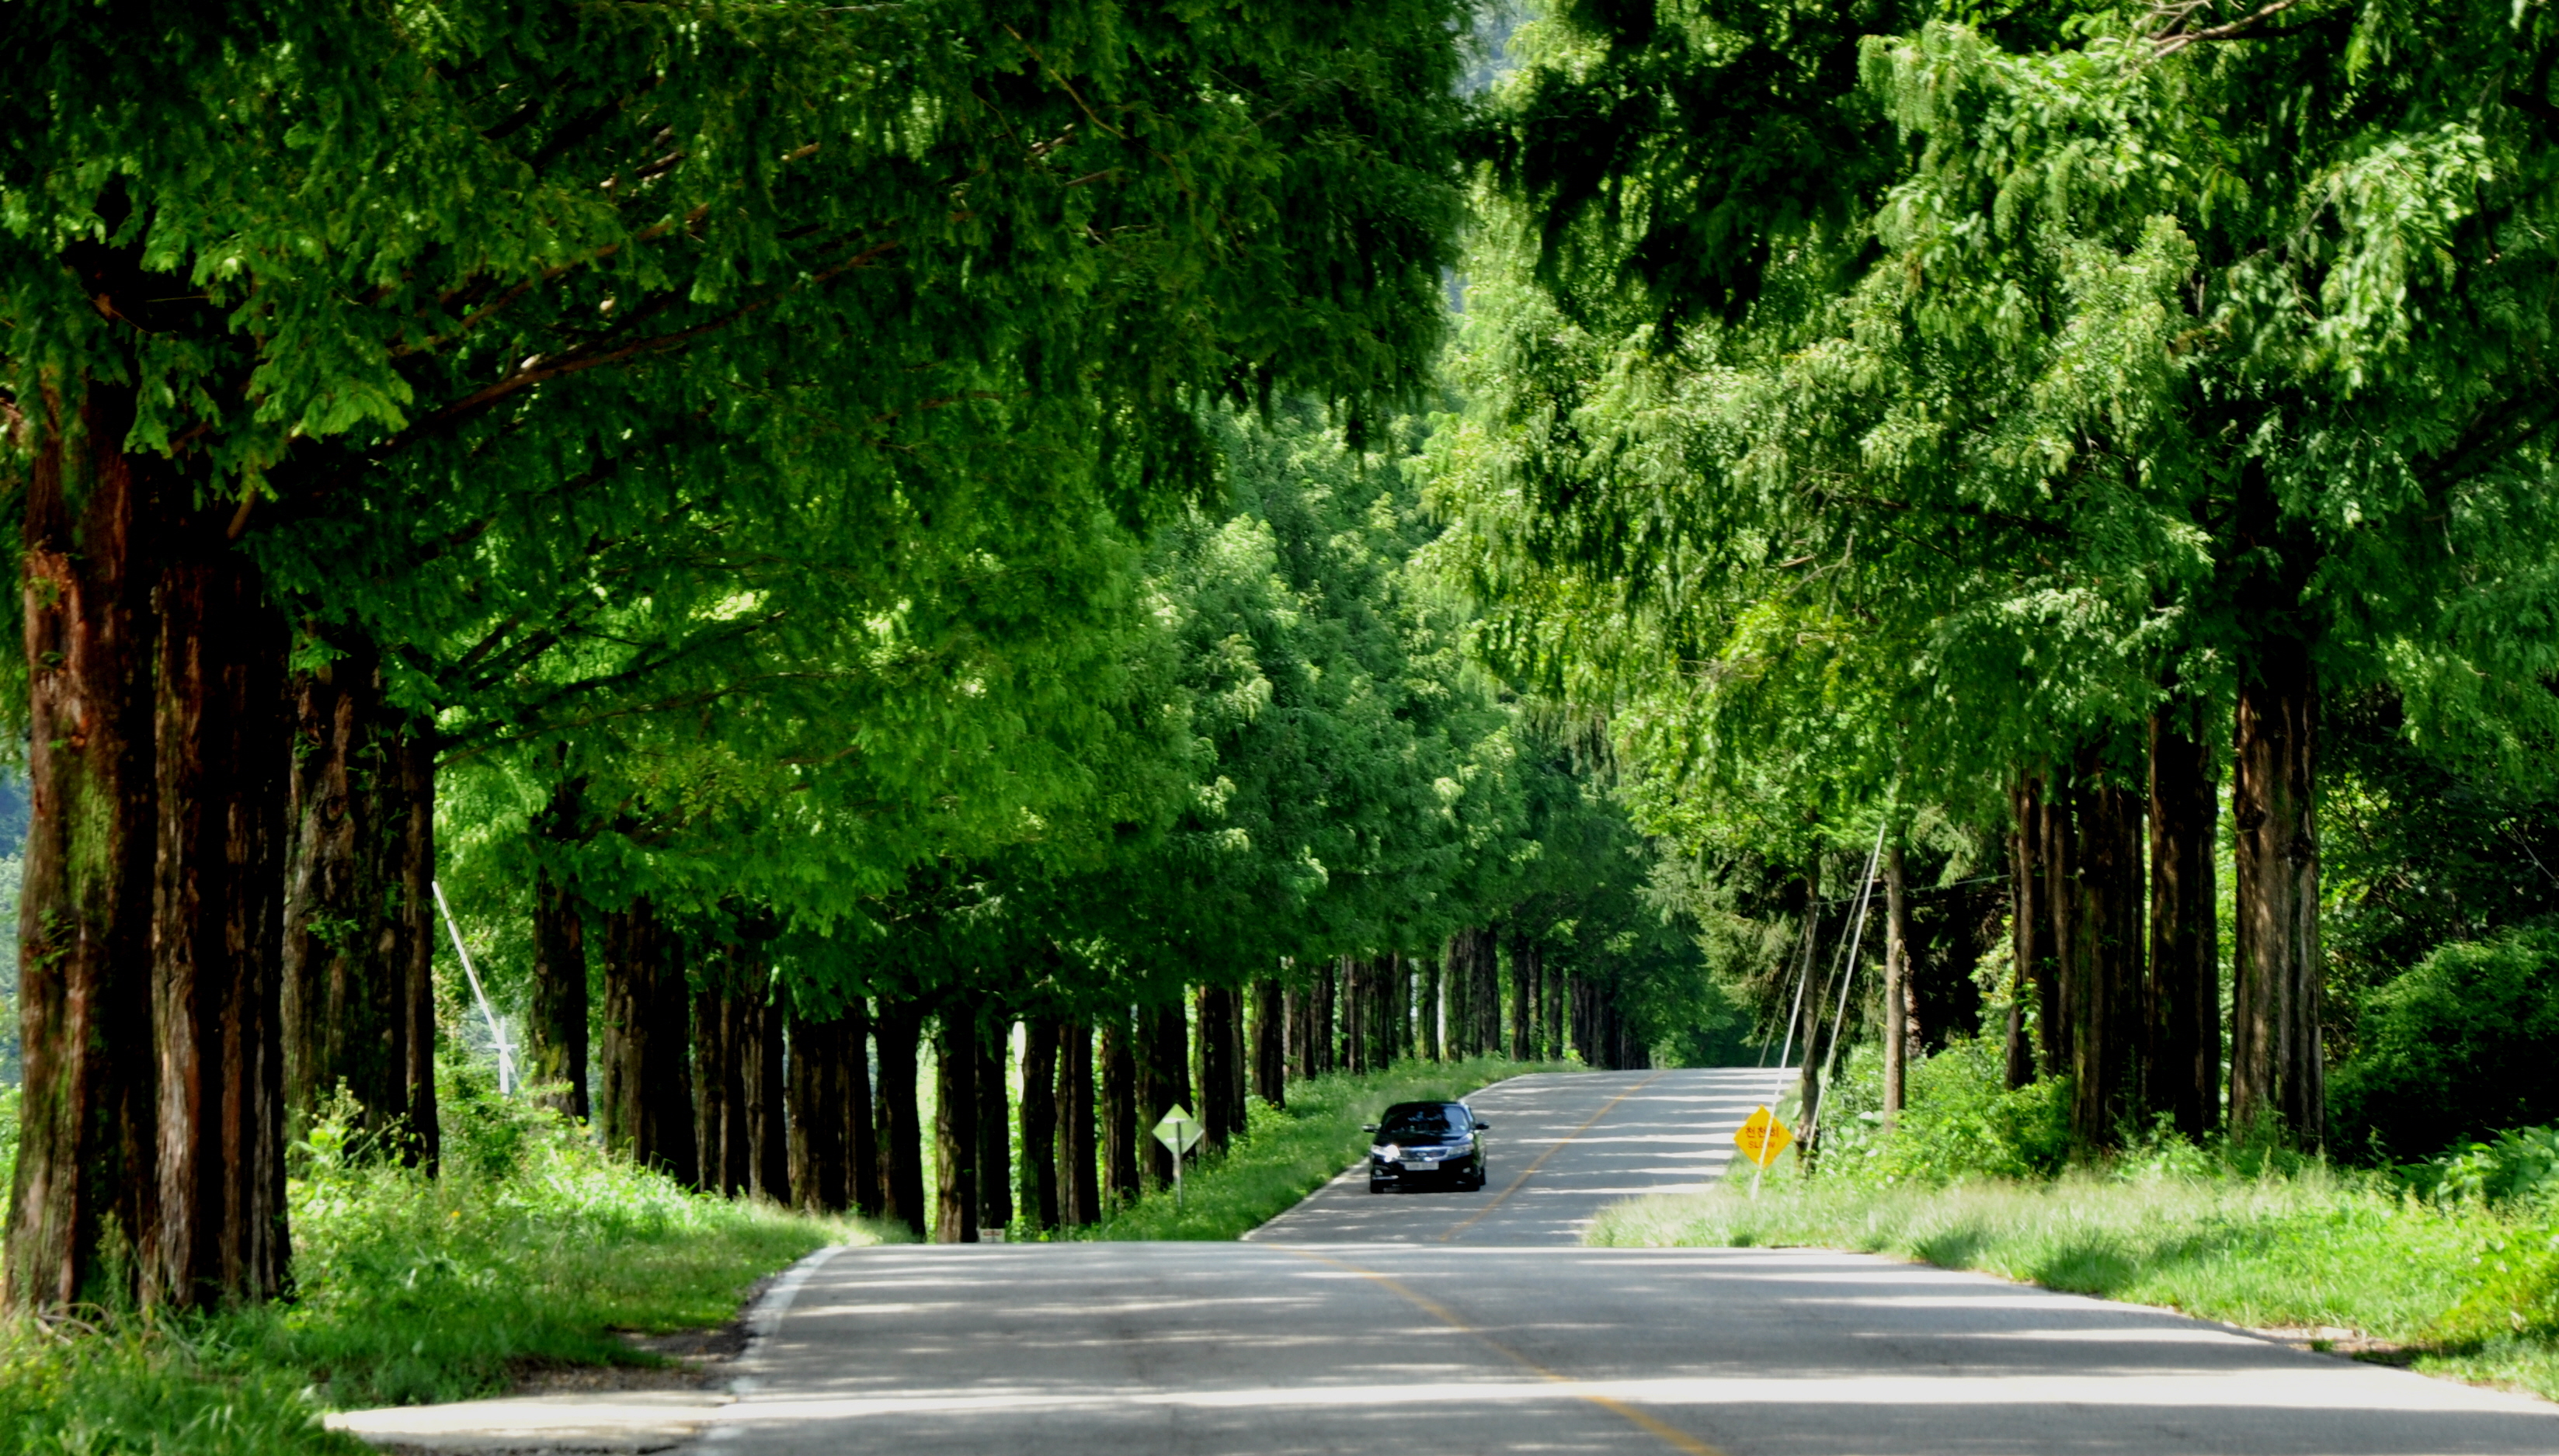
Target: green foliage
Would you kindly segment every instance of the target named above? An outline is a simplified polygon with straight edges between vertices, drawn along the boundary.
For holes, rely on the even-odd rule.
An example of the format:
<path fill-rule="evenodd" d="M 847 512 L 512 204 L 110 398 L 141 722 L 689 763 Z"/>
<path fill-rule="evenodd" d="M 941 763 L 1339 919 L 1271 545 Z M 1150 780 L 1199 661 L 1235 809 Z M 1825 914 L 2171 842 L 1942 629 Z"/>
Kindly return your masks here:
<path fill-rule="evenodd" d="M 443 1082 L 446 1168 L 436 1179 L 377 1156 L 334 1116 L 316 1126 L 291 1193 L 298 1292 L 295 1302 L 180 1318 L 86 1311 L 86 1325 L 12 1324 L 0 1332 L 0 1449 L 107 1453 L 357 1453 L 364 1445 L 317 1429 L 316 1410 L 463 1398 L 504 1392 L 520 1375 L 549 1366 L 654 1363 L 615 1333 L 716 1326 L 734 1318 L 751 1283 L 828 1241 L 875 1242 L 881 1232 L 852 1222 L 812 1220 L 764 1205 L 705 1197 L 603 1156 L 581 1132 L 456 1069 Z"/>
<path fill-rule="evenodd" d="M 1962 1037 L 1908 1067 L 1906 1101 L 1897 1125 L 1888 1134 L 1881 1126 L 1881 1056 L 1877 1048 L 1861 1044 L 1846 1057 L 1825 1117 L 1820 1175 L 1882 1184 L 1945 1184 L 1972 1178 L 2048 1179 L 2061 1173 L 2070 1156 L 2067 1080 L 2046 1079 L 2016 1090 L 2006 1088 L 2004 1047 L 1991 1039 Z"/>
<path fill-rule="evenodd" d="M 1488 1058 L 1445 1064 L 1406 1061 L 1379 1072 L 1359 1075 L 1337 1073 L 1291 1085 L 1284 1111 L 1251 1099 L 1248 1132 L 1221 1155 L 1199 1155 L 1187 1171 L 1180 1210 L 1170 1190 L 1152 1192 L 1074 1237 L 1098 1239 L 1232 1239 L 1283 1212 L 1358 1161 L 1370 1140 L 1363 1128 L 1385 1105 L 1404 1100 L 1458 1099 L 1496 1081 L 1531 1073 L 1580 1071 L 1572 1065 L 1522 1064 Z"/>
<path fill-rule="evenodd" d="M 2559 1035 L 2559 931 L 2522 928 L 2482 943 L 2457 943 L 2438 947 L 2405 973 L 2370 992 L 2360 1011 L 2358 1048 L 2333 1074 L 2331 1089 L 2333 1119 L 2339 1128 L 2369 1129 L 2363 1150 L 2385 1159 L 2418 1156 L 2506 1127 L 2545 1123 L 2559 1117 L 2559 1069 L 2549 1052 Z"/>
<path fill-rule="evenodd" d="M 2488 1142 L 2478 1142 L 2423 1163 L 2411 1164 L 2396 1170 L 2418 1193 L 2443 1201 L 2471 1201 L 2489 1205 L 2548 1204 L 2559 1200 L 2559 1130 L 2547 1126 L 2507 1129 Z"/>
<path fill-rule="evenodd" d="M 1734 1186 L 1704 1195 L 1637 1199 L 1602 1213 L 1589 1241 L 1611 1245 L 1829 1246 L 1883 1253 L 2256 1327 L 2344 1329 L 2409 1347 L 2419 1370 L 2517 1383 L 2544 1394 L 2559 1394 L 2559 1346 L 2545 1312 L 2559 1308 L 2551 1225 L 2510 1219 L 2475 1205 L 2442 1206 L 2410 1200 L 2379 1178 L 2308 1165 L 2288 1173 L 2164 1175 L 2124 1178 L 2082 1171 L 2041 1185 L 1989 1180 L 1934 1187 L 1827 1179 L 1772 1180 L 1755 1202 Z"/>

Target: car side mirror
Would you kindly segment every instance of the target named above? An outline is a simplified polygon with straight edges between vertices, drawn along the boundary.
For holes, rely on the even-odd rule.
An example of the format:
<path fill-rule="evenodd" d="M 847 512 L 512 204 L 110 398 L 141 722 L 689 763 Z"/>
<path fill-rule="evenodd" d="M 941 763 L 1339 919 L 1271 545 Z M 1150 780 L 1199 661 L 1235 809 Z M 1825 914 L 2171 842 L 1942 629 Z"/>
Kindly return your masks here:
<path fill-rule="evenodd" d="M 1478 1119 L 1473 1125 L 1476 1131 L 1490 1130 L 1492 1124 Z"/>
<path fill-rule="evenodd" d="M 1373 1123 L 1363 1124 L 1363 1131 L 1374 1132 L 1379 1130 L 1381 1124 Z"/>

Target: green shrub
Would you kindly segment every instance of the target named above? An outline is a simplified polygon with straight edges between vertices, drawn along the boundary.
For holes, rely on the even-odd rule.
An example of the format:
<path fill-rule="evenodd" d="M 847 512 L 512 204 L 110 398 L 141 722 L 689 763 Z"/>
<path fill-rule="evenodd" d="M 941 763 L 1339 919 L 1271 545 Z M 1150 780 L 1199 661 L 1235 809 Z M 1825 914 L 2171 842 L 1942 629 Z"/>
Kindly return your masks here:
<path fill-rule="evenodd" d="M 2069 1157 L 2068 1082 L 2052 1078 L 2013 1091 L 2006 1087 L 2004 1048 L 1988 1039 L 1958 1038 L 1936 1054 L 1913 1061 L 1906 1074 L 1906 1102 L 1896 1127 L 1888 1135 L 1882 1127 L 1881 1051 L 1868 1045 L 1852 1049 L 1831 1092 L 1832 1106 L 1824 1113 L 1820 1165 L 1825 1173 L 1883 1182 L 1945 1183 L 1971 1177 L 2049 1178 L 2060 1172 Z"/>
<path fill-rule="evenodd" d="M 2559 1121 L 2559 932 L 2535 929 L 2512 931 L 2485 942 L 2443 945 L 2412 969 L 2373 991 L 2362 1003 L 2359 1046 L 2331 1076 L 2331 1122 L 2336 1146 L 2387 1161 L 2424 1157 L 2452 1145 L 2484 1139 L 2491 1130 Z"/>
<path fill-rule="evenodd" d="M 809 1219 L 770 1205 L 705 1196 L 604 1154 L 579 1127 L 495 1091 L 469 1070 L 447 1066 L 440 1081 L 444 1163 L 439 1177 L 401 1166 L 352 1132 L 343 1111 L 323 1117 L 297 1155 L 289 1197 L 297 1284 L 294 1300 L 207 1316 L 97 1316 L 90 1327 L 0 1323 L 0 1451 L 105 1453 L 361 1453 L 369 1448 L 316 1426 L 318 1409 L 452 1399 L 499 1392 L 531 1368 L 655 1362 L 616 1334 L 719 1325 L 734 1317 L 754 1280 L 830 1241 L 875 1242 L 881 1232 L 849 1221 Z"/>

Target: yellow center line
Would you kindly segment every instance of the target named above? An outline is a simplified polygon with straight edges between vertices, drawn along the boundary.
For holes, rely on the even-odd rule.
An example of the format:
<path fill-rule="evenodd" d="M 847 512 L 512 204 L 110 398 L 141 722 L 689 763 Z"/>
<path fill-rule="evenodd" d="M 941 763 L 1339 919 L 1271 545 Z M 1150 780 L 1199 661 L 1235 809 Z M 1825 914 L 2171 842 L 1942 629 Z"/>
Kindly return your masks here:
<path fill-rule="evenodd" d="M 1580 1381 L 1551 1370 L 1470 1325 L 1445 1306 L 1414 1290 L 1396 1278 L 1309 1249 L 1283 1246 L 1286 1252 L 1350 1272 L 1385 1287 L 1454 1331 L 1470 1337 L 1534 1375 L 1561 1387 L 1575 1397 L 1609 1411 L 1688 1456 L 1728 1456 L 1724 1451 L 1625 1402 L 1589 1389 Z"/>
<path fill-rule="evenodd" d="M 1611 1099 L 1588 1119 L 1550 1147 L 1535 1160 L 1495 1198 L 1475 1214 L 1437 1237 L 1437 1241 L 1447 1241 L 1496 1210 L 1524 1184 L 1553 1155 L 1603 1118 L 1621 1102 L 1664 1074 L 1660 1071 L 1656 1072 Z"/>

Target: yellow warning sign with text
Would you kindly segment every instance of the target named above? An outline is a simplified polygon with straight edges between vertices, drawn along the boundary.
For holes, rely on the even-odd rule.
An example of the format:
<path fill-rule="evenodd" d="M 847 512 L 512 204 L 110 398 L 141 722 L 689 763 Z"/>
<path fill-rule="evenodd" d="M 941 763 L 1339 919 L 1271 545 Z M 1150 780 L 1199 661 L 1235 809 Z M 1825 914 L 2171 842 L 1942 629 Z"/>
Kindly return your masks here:
<path fill-rule="evenodd" d="M 1767 1168 L 1793 1141 L 1793 1133 L 1764 1104 L 1754 1110 L 1735 1133 L 1734 1140 L 1742 1155 L 1758 1167 Z"/>

